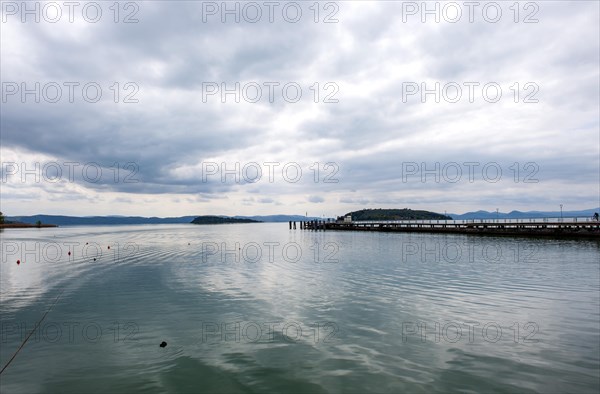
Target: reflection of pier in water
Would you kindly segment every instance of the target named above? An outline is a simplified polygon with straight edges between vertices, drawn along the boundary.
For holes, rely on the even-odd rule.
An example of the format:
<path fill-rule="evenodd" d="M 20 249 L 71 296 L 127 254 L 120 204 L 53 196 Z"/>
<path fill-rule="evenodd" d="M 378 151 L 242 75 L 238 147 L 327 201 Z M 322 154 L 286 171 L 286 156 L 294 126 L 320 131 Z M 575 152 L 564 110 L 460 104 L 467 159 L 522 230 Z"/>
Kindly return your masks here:
<path fill-rule="evenodd" d="M 392 232 L 452 233 L 488 235 L 546 236 L 557 237 L 578 237 L 600 239 L 600 222 L 592 218 L 582 217 L 572 218 L 543 218 L 521 219 L 445 220 L 401 220 L 379 221 L 325 220 L 299 221 L 299 228 L 305 230 L 371 231 Z M 296 222 L 289 221 L 289 229 L 297 229 Z"/>

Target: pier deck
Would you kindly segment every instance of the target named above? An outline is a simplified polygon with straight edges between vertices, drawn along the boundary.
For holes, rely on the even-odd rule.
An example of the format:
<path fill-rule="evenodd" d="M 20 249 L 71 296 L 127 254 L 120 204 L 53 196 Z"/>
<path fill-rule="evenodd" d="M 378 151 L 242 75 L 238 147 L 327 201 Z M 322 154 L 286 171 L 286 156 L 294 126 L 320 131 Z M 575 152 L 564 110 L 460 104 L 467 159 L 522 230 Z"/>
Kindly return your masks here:
<path fill-rule="evenodd" d="M 475 220 L 419 220 L 385 221 L 316 221 L 300 222 L 300 229 L 309 230 L 367 231 L 398 232 L 446 233 L 477 234 L 481 235 L 538 236 L 588 238 L 600 239 L 600 223 L 592 218 L 546 218 L 524 219 L 497 219 Z M 296 222 L 290 222 L 290 229 L 296 229 Z"/>

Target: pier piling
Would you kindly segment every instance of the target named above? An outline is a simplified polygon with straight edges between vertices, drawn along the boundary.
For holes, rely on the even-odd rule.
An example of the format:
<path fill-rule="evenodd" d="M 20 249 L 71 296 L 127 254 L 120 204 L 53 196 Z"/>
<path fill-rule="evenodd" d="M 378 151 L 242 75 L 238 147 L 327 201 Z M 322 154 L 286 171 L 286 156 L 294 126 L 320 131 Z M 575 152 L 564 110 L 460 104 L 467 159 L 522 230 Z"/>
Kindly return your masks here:
<path fill-rule="evenodd" d="M 414 232 L 475 234 L 484 235 L 528 236 L 535 237 L 540 236 L 600 239 L 600 222 L 589 218 L 563 218 L 559 219 L 543 218 L 531 218 L 533 219 L 477 220 L 445 220 L 441 222 L 437 220 L 408 220 L 386 221 L 341 221 L 320 220 L 300 221 L 300 229 L 316 231 L 323 230 L 376 231 L 391 232 Z M 296 229 L 296 222 L 289 221 L 289 229 Z"/>

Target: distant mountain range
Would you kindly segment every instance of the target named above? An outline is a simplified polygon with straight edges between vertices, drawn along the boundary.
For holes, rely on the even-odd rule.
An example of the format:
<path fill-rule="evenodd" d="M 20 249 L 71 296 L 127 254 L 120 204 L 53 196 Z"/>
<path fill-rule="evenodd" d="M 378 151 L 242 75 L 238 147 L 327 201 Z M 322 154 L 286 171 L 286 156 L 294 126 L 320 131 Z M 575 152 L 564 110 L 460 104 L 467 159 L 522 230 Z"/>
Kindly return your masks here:
<path fill-rule="evenodd" d="M 34 215 L 28 216 L 7 217 L 6 220 L 34 224 L 38 221 L 59 225 L 112 225 L 119 224 L 123 225 L 144 224 L 164 224 L 189 223 L 198 216 L 170 217 L 166 218 L 152 217 L 126 216 L 103 216 L 81 217 L 54 215 Z"/>
<path fill-rule="evenodd" d="M 30 216 L 22 216 L 6 217 L 6 222 L 17 222 L 35 224 L 39 221 L 45 224 L 55 224 L 60 226 L 85 225 L 125 225 L 148 224 L 173 224 L 190 223 L 200 215 L 162 218 L 156 217 L 124 216 L 100 216 L 82 217 L 55 215 L 34 215 Z M 318 217 L 308 217 L 300 215 L 278 215 L 256 216 L 232 216 L 214 215 L 222 218 L 249 219 L 254 221 L 271 222 L 305 221 L 322 219 Z"/>
<path fill-rule="evenodd" d="M 44 224 L 55 224 L 60 226 L 83 225 L 125 225 L 148 224 L 173 224 L 190 223 L 200 215 L 161 218 L 157 217 L 123 216 L 97 216 L 83 217 L 52 215 L 34 215 L 30 216 L 22 216 L 6 217 L 6 222 L 17 222 L 35 224 L 39 221 Z M 462 214 L 447 214 L 454 219 L 485 219 L 506 218 L 510 219 L 527 218 L 560 217 L 560 211 L 512 211 L 508 213 L 489 211 L 480 210 L 475 212 L 469 212 Z M 264 222 L 277 222 L 322 220 L 322 217 L 308 217 L 301 215 L 230 216 L 214 215 L 224 218 L 247 219 Z M 563 217 L 591 217 L 596 212 L 600 213 L 600 208 L 572 211 L 563 211 Z M 358 212 L 380 213 L 387 210 L 363 210 Z M 425 211 L 411 211 L 412 214 L 424 214 Z M 356 216 L 352 215 L 354 220 L 359 220 Z M 444 216 L 438 214 L 428 213 L 437 216 Z"/>
<path fill-rule="evenodd" d="M 302 221 L 321 220 L 324 218 L 320 217 L 309 217 L 301 215 L 267 215 L 265 216 L 233 216 L 233 218 L 244 219 L 248 219 L 265 222 L 284 222 L 295 221 L 297 222 Z"/>
<path fill-rule="evenodd" d="M 515 210 L 508 213 L 491 211 L 493 212 L 481 210 L 474 212 L 469 212 L 462 214 L 447 214 L 451 217 L 458 220 L 469 219 L 508 219 L 531 218 L 540 218 L 549 217 L 557 218 L 561 216 L 561 211 L 526 211 L 524 212 Z M 562 217 L 592 217 L 595 212 L 600 213 L 600 206 L 599 208 L 574 211 L 562 211 Z"/>

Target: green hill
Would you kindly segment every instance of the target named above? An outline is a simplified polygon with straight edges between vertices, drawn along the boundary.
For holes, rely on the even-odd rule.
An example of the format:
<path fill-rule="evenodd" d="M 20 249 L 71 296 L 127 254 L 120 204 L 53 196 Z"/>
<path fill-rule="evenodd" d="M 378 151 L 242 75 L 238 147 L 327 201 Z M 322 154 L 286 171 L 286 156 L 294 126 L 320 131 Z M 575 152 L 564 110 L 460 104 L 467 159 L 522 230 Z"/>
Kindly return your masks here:
<path fill-rule="evenodd" d="M 192 220 L 191 224 L 219 224 L 242 223 L 258 223 L 260 222 L 255 220 L 249 219 L 240 219 L 228 217 L 214 216 L 199 216 Z"/>
<path fill-rule="evenodd" d="M 348 213 L 347 215 L 351 215 L 353 220 L 371 220 L 373 221 L 380 220 L 452 220 L 451 217 L 436 213 L 422 210 L 414 210 L 405 208 L 403 209 L 366 209 Z"/>

